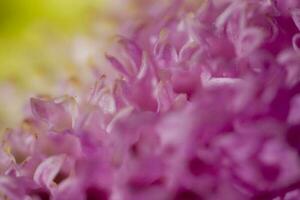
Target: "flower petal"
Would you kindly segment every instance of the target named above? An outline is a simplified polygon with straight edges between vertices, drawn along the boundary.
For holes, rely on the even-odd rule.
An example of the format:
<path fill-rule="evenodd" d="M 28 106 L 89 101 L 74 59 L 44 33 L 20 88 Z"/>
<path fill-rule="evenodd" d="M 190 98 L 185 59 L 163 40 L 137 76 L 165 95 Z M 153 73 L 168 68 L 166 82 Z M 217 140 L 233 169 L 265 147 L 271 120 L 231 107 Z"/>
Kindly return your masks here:
<path fill-rule="evenodd" d="M 66 157 L 65 155 L 56 155 L 58 156 L 53 156 L 48 158 L 41 163 L 37 168 L 34 174 L 34 178 L 33 176 L 34 181 L 42 186 L 49 188 L 51 188 L 53 185 L 53 180 L 60 170 L 63 164 Z"/>

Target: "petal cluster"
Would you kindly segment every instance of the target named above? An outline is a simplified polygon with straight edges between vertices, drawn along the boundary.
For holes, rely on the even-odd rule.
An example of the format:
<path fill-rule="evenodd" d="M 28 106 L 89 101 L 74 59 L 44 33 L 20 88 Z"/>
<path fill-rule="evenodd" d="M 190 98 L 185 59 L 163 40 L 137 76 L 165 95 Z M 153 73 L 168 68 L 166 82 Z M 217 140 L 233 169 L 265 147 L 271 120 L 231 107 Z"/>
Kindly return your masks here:
<path fill-rule="evenodd" d="M 156 4 L 150 9 L 145 8 L 145 16 L 137 23 L 129 23 L 125 26 L 116 51 L 106 55 L 108 62 L 118 75 L 105 74 L 97 80 L 89 96 L 85 96 L 79 101 L 71 97 L 31 99 L 32 115 L 25 119 L 21 127 L 10 131 L 5 135 L 0 153 L 0 191 L 4 198 L 15 200 L 74 200 L 213 200 L 217 199 L 232 200 L 250 200 L 271 199 L 296 200 L 300 197 L 300 2 L 296 0 L 283 1 L 277 0 L 207 0 L 199 4 L 188 1 L 174 0 L 168 6 Z M 159 11 L 152 15 L 153 10 Z"/>

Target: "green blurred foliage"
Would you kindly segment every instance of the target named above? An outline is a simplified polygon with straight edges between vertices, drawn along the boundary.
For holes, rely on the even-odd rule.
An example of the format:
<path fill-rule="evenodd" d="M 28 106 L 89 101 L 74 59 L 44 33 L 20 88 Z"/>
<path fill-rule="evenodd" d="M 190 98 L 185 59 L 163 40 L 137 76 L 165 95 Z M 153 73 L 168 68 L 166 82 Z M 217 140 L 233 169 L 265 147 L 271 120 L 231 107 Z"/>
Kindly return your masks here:
<path fill-rule="evenodd" d="M 68 65 L 66 59 L 66 44 L 73 34 L 85 31 L 91 17 L 91 13 L 98 9 L 99 13 L 105 9 L 104 0 L 0 0 L 0 81 L 7 80 L 11 81 L 17 85 L 24 88 L 37 89 L 42 86 L 47 85 L 47 81 L 51 82 L 51 77 L 53 77 L 59 68 Z M 39 76 L 42 74 L 47 74 L 43 77 Z"/>
<path fill-rule="evenodd" d="M 25 31 L 32 25 L 39 23 L 45 23 L 48 25 L 52 25 L 62 29 L 65 31 L 67 30 L 69 31 L 80 26 L 85 22 L 88 9 L 95 6 L 99 7 L 103 6 L 103 1 L 99 0 L 0 0 L 0 24 L 1 28 L 0 33 L 3 36 L 7 36 L 9 37 L 21 34 Z"/>

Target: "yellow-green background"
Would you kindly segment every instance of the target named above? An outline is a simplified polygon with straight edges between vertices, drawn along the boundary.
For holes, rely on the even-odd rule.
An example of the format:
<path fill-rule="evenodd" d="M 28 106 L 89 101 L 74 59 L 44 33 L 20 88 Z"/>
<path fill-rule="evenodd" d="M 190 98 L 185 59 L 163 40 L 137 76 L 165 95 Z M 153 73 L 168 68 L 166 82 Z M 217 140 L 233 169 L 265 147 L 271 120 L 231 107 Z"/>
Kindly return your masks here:
<path fill-rule="evenodd" d="M 106 0 L 0 0 L 0 80 L 9 80 L 24 88 L 38 89 L 38 87 L 42 87 L 43 83 L 36 84 L 37 79 L 39 79 L 41 74 L 46 73 L 49 80 L 56 72 L 55 65 L 63 65 L 62 61 L 64 57 L 65 50 L 62 44 L 67 43 L 71 36 L 75 33 L 86 31 L 90 19 L 95 11 L 101 12 L 105 12 Z M 43 82 L 48 81 L 45 79 L 38 81 Z"/>

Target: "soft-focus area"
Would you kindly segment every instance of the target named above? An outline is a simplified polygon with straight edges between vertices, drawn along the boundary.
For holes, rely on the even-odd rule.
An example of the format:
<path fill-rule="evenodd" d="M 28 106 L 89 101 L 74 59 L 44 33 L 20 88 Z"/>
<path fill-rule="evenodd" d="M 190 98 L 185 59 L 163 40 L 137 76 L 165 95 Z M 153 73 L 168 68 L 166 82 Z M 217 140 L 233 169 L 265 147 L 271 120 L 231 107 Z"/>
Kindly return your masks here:
<path fill-rule="evenodd" d="M 49 77 L 54 74 L 51 68 L 55 65 L 62 65 L 61 61 L 65 56 L 60 54 L 64 53 L 62 47 L 62 42 L 67 43 L 71 35 L 80 31 L 85 31 L 87 28 L 88 18 L 93 14 L 87 11 L 94 9 L 100 9 L 104 7 L 103 1 L 98 1 L 98 5 L 93 5 L 93 1 L 83 1 L 79 0 L 71 1 L 66 0 L 58 1 L 52 0 L 39 1 L 31 0 L 27 1 L 15 0 L 11 1 L 1 1 L 0 8 L 1 17 L 0 22 L 1 27 L 0 31 L 1 37 L 1 71 L 0 75 L 1 79 L 9 79 L 24 87 L 41 87 L 41 85 L 34 84 L 34 80 L 42 73 L 47 73 Z M 31 76 L 29 77 L 24 76 L 24 73 Z"/>
<path fill-rule="evenodd" d="M 11 200 L 300 200 L 300 0 L 294 0 L 144 0 L 121 0 L 103 4 L 81 4 L 87 11 L 87 19 L 78 11 L 60 19 L 69 19 L 67 24 L 61 22 L 53 26 L 59 31 L 48 31 L 60 16 L 58 7 L 56 17 L 47 19 L 46 10 L 37 16 L 49 25 L 38 28 L 43 39 L 37 49 L 24 45 L 25 58 L 18 67 L 33 70 L 29 72 L 17 70 L 22 78 L 6 78 L 2 93 L 7 103 L 3 108 L 14 107 L 22 86 L 32 93 L 20 117 L 22 122 L 5 131 L 0 142 L 0 199 Z M 21 41 L 16 49 L 22 49 Z M 30 17 L 31 22 L 37 17 Z"/>
<path fill-rule="evenodd" d="M 89 0 L 4 0 L 0 2 L 0 90 L 1 94 L 0 103 L 0 131 L 5 127 L 10 127 L 20 120 L 25 103 L 29 96 L 33 96 L 38 94 L 57 95 L 63 90 L 61 85 L 72 85 L 82 86 L 81 82 L 90 80 L 90 72 L 87 68 L 88 57 L 92 54 L 97 55 L 100 60 L 106 45 L 112 40 L 112 34 L 116 28 L 121 15 L 119 11 L 129 9 L 125 6 L 120 6 L 126 1 Z M 90 44 L 94 37 L 97 43 Z"/>

